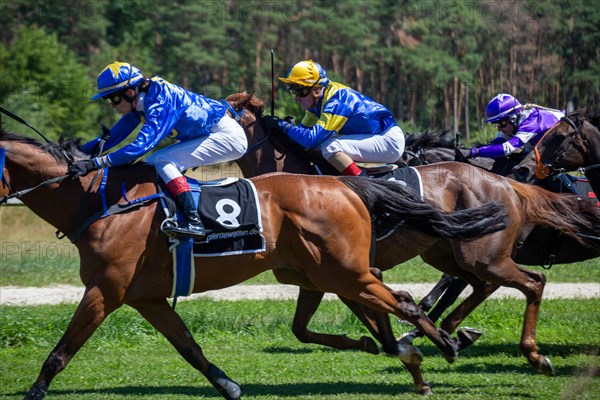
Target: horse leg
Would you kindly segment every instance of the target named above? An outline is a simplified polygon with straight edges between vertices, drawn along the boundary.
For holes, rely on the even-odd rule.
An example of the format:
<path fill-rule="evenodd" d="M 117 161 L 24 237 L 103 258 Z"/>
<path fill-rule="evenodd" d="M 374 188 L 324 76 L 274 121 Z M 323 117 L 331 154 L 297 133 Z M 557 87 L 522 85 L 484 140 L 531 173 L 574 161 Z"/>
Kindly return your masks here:
<path fill-rule="evenodd" d="M 426 312 L 430 310 L 438 300 L 444 293 L 451 283 L 458 278 L 452 276 L 447 274 L 443 274 L 441 278 L 438 282 L 424 298 L 420 301 L 419 306 Z"/>
<path fill-rule="evenodd" d="M 239 385 L 233 381 L 222 371 L 206 359 L 200 347 L 194 339 L 183 321 L 180 317 L 169 305 L 166 299 L 157 299 L 159 300 L 131 304 L 148 322 L 164 335 L 186 361 L 203 374 L 225 399 L 232 400 L 236 400 L 241 398 L 241 389 Z"/>
<path fill-rule="evenodd" d="M 462 279 L 450 276 L 451 280 L 449 280 L 446 289 L 441 297 L 441 298 L 434 308 L 427 314 L 430 319 L 435 323 L 443 313 L 445 311 L 456 301 L 459 296 L 464 290 L 467 287 L 468 283 Z"/>
<path fill-rule="evenodd" d="M 344 335 L 340 335 L 326 334 L 314 332 L 308 329 L 308 325 L 322 300 L 324 293 L 300 288 L 295 311 L 292 327 L 292 331 L 296 338 L 303 343 L 314 343 L 330 347 L 341 350 L 353 349 L 354 350 L 361 350 L 373 354 L 379 354 L 377 346 L 371 338 L 363 336 L 358 340 L 351 339 Z M 354 303 L 342 297 L 339 298 L 356 314 L 361 312 L 354 309 L 359 307 Z M 367 322 L 363 321 L 368 328 Z M 362 322 L 362 316 L 359 316 Z"/>
<path fill-rule="evenodd" d="M 524 269 L 520 267 L 511 259 L 507 258 L 499 265 L 483 270 L 478 273 L 482 278 L 499 284 L 503 286 L 512 287 L 519 290 L 526 296 L 527 302 L 524 319 L 520 345 L 521 352 L 525 356 L 532 367 L 537 371 L 550 376 L 554 375 L 555 371 L 548 357 L 539 354 L 535 336 L 540 306 L 546 281 L 545 275 L 541 273 Z"/>
<path fill-rule="evenodd" d="M 121 304 L 117 302 L 111 302 L 106 299 L 98 287 L 92 287 L 86 291 L 62 337 L 46 359 L 43 365 L 40 373 L 36 381 L 25 395 L 24 400 L 39 400 L 44 398 L 48 391 L 51 382 L 57 374 L 64 370 L 72 358 L 80 349 L 98 327 L 111 312 L 118 308 Z"/>

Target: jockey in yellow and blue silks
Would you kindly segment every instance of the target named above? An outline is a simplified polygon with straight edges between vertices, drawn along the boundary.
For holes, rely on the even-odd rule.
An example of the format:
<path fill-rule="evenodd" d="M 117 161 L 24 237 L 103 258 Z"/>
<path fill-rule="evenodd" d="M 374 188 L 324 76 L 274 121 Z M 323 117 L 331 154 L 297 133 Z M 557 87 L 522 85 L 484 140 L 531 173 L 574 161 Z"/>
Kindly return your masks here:
<path fill-rule="evenodd" d="M 190 168 L 215 164 L 234 160 L 244 155 L 247 148 L 247 139 L 244 131 L 238 123 L 227 114 L 225 106 L 217 101 L 192 92 L 157 77 L 150 78 L 144 77 L 139 69 L 128 63 L 114 62 L 101 71 L 97 80 L 98 93 L 91 100 L 103 99 L 108 101 L 114 109 L 124 115 L 110 130 L 110 137 L 106 142 L 104 150 L 114 147 L 132 133 L 139 124 L 143 123 L 134 141 L 111 153 L 88 160 L 78 161 L 69 168 L 69 173 L 75 177 L 84 175 L 95 169 L 123 164 L 134 161 L 155 148 L 161 140 L 168 136 L 174 137 L 178 142 L 153 153 L 145 161 L 153 165 L 184 214 L 185 220 L 177 226 L 168 228 L 172 233 L 187 236 L 203 236 L 205 232 L 193 200 L 189 185 L 182 173 Z M 97 138 L 83 145 L 83 150 L 91 153 L 101 139 Z"/>
<path fill-rule="evenodd" d="M 355 162 L 380 163 L 389 163 L 397 161 L 404 151 L 404 134 L 395 121 L 392 114 L 387 108 L 364 95 L 340 83 L 330 81 L 327 77 L 325 70 L 317 63 L 311 60 L 306 60 L 298 63 L 291 68 L 286 77 L 279 79 L 288 85 L 290 91 L 305 112 L 304 117 L 298 127 L 272 116 L 263 117 L 267 128 L 279 128 L 293 140 L 307 148 L 320 148 L 325 159 L 343 175 L 365 175 Z"/>

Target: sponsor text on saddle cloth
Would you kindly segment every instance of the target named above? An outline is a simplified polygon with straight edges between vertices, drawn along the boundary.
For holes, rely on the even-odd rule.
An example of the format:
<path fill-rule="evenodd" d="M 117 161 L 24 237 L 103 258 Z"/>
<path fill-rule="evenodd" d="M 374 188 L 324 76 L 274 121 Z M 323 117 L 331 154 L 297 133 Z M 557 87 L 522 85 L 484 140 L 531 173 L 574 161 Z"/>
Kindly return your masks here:
<path fill-rule="evenodd" d="M 194 200 L 199 206 L 199 213 L 207 232 L 203 241 L 195 241 L 191 238 L 170 238 L 173 255 L 173 271 L 174 275 L 172 297 L 191 295 L 194 284 L 194 257 L 211 257 L 260 252 L 266 250 L 266 241 L 262 234 L 263 230 L 258 197 L 254 186 L 251 181 L 244 179 L 229 178 L 221 181 L 201 182 L 188 178 L 189 183 L 194 195 Z"/>

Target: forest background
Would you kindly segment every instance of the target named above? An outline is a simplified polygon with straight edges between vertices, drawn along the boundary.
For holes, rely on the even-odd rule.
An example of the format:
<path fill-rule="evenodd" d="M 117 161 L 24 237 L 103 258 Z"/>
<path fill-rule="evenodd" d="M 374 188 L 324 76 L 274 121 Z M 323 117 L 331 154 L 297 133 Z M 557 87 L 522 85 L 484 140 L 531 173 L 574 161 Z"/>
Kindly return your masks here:
<path fill-rule="evenodd" d="M 283 76 L 294 63 L 310 57 L 324 66 L 332 80 L 342 82 L 388 106 L 405 132 L 453 130 L 463 132 L 465 140 L 494 136 L 493 128 L 483 123 L 485 106 L 493 96 L 502 91 L 513 94 L 522 102 L 562 109 L 570 97 L 579 108 L 589 102 L 600 105 L 600 9 L 596 0 L 499 1 L 311 0 L 172 0 L 118 0 L 68 1 L 0 0 L 0 105 L 18 114 L 54 140 L 62 133 L 87 139 L 100 135 L 100 124 L 112 125 L 119 117 L 109 106 L 89 101 L 95 92 L 96 76 L 105 65 L 116 60 L 129 62 L 141 68 L 144 74 L 159 75 L 174 83 L 217 100 L 243 90 L 254 93 L 269 104 L 271 89 L 271 48 L 275 53 L 275 77 Z M 301 111 L 282 85 L 277 84 L 276 114 L 301 116 Z M 2 123 L 6 129 L 22 133 L 27 129 L 3 116 Z"/>

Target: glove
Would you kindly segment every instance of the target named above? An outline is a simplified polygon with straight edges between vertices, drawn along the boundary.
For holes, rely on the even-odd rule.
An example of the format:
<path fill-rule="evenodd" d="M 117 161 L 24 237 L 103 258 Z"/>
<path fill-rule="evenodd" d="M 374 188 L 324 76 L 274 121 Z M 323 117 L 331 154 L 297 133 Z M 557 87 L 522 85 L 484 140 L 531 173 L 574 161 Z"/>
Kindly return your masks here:
<path fill-rule="evenodd" d="M 476 147 L 472 147 L 469 153 L 467 153 L 466 158 L 474 158 L 478 156 L 478 148 Z"/>
<path fill-rule="evenodd" d="M 272 130 L 279 129 L 280 127 L 280 122 L 282 122 L 277 116 L 265 115 L 267 116 L 263 116 L 263 122 L 265 126 L 268 130 Z"/>
<path fill-rule="evenodd" d="M 68 175 L 75 179 L 82 176 L 86 175 L 90 172 L 99 168 L 93 160 L 81 160 L 77 161 L 68 167 Z"/>

